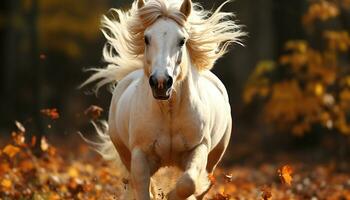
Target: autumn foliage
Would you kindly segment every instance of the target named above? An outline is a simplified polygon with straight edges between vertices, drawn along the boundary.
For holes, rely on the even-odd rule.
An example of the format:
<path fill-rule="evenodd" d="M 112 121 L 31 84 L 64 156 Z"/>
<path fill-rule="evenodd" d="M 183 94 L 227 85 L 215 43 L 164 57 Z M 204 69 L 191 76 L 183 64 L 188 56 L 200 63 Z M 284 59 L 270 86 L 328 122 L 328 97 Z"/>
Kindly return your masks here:
<path fill-rule="evenodd" d="M 325 130 L 338 132 L 345 135 L 350 135 L 350 62 L 349 58 L 350 48 L 350 30 L 340 26 L 329 26 L 328 24 L 334 21 L 341 21 L 342 14 L 350 13 L 350 2 L 346 0 L 327 1 L 325 0 L 312 1 L 301 22 L 304 26 L 309 39 L 297 40 L 292 40 L 286 43 L 284 47 L 285 53 L 282 54 L 277 61 L 264 61 L 260 62 L 251 76 L 246 85 L 243 98 L 246 104 L 257 102 L 263 105 L 263 112 L 262 116 L 265 122 L 273 127 L 276 132 L 290 132 L 296 135 L 303 135 L 306 133 L 314 131 L 314 127 L 321 127 Z"/>
<path fill-rule="evenodd" d="M 75 149 L 69 149 L 61 148 L 65 151 L 60 151 L 50 143 L 46 137 L 38 138 L 27 133 L 24 127 L 20 122 L 16 122 L 17 130 L 12 132 L 12 138 L 10 142 L 4 146 L 0 147 L 0 199 L 32 199 L 36 200 L 47 199 L 51 200 L 68 199 L 87 199 L 91 200 L 98 199 L 116 199 L 116 195 L 120 195 L 120 191 L 124 187 L 119 172 L 95 155 L 89 156 L 89 160 L 82 159 L 91 153 L 85 144 L 81 144 Z M 36 144 L 39 143 L 40 150 L 39 154 L 34 153 Z M 77 155 L 80 160 L 76 159 L 69 159 L 73 154 Z M 109 186 L 113 183 L 114 187 Z"/>
<path fill-rule="evenodd" d="M 11 140 L 0 146 L 0 200 L 15 199 L 32 199 L 37 200 L 46 199 L 50 200 L 69 199 L 94 200 L 107 200 L 114 199 L 119 200 L 126 193 L 130 183 L 128 176 L 112 163 L 106 162 L 79 139 L 69 139 L 70 143 L 65 141 L 63 145 L 58 145 L 58 139 L 49 139 L 45 136 L 38 138 L 31 136 L 30 132 L 20 121 L 15 121 L 16 130 L 11 133 Z M 274 162 L 270 163 L 236 165 L 225 168 L 221 167 L 208 176 L 212 187 L 205 199 L 211 200 L 254 199 L 268 200 L 277 199 L 325 199 L 329 200 L 342 199 L 350 199 L 350 174 L 338 171 L 334 163 L 311 165 L 295 162 L 291 165 L 286 164 L 288 156 L 284 156 L 282 160 L 278 159 Z M 100 107 L 93 105 L 84 111 L 93 120 L 98 118 L 102 111 Z M 59 111 L 55 109 L 46 109 L 40 112 L 45 116 L 57 121 L 56 115 Z M 167 199 L 161 187 L 156 192 L 156 200 Z M 40 147 L 39 152 L 34 154 L 36 145 Z M 73 144 L 75 148 L 68 148 Z"/>

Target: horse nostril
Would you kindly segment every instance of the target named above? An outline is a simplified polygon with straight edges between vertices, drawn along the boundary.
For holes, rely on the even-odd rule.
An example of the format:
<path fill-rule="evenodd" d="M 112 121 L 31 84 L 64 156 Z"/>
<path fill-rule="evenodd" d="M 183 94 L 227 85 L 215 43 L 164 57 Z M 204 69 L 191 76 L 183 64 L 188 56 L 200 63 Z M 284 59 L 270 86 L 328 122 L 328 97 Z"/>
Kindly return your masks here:
<path fill-rule="evenodd" d="M 172 87 L 173 83 L 173 78 L 170 76 L 168 76 L 168 79 L 166 81 L 166 88 L 168 89 Z"/>
<path fill-rule="evenodd" d="M 151 88 L 155 88 L 157 84 L 157 80 L 156 79 L 152 74 L 149 79 L 149 83 L 151 87 Z"/>

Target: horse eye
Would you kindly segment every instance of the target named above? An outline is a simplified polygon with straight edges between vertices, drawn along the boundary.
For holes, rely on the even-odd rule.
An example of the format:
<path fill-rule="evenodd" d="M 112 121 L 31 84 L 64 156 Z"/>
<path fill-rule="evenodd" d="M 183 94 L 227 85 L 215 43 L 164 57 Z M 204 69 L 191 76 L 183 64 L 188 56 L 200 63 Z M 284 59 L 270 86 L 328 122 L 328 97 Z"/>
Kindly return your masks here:
<path fill-rule="evenodd" d="M 146 35 L 144 38 L 146 46 L 147 45 L 148 47 L 149 43 L 149 39 Z"/>
<path fill-rule="evenodd" d="M 185 38 L 182 38 L 179 42 L 179 46 L 182 47 L 185 43 Z"/>

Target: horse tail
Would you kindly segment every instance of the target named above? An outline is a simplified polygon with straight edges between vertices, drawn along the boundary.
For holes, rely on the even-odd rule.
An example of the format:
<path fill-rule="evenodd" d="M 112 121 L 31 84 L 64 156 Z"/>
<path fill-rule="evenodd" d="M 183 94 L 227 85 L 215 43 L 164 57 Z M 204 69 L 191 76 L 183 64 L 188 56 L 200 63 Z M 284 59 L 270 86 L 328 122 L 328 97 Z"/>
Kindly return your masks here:
<path fill-rule="evenodd" d="M 77 132 L 85 142 L 95 151 L 103 157 L 103 159 L 108 160 L 106 161 L 111 161 L 113 164 L 117 169 L 116 171 L 118 172 L 120 177 L 122 177 L 126 179 L 130 179 L 129 174 L 129 173 L 123 164 L 117 151 L 108 133 L 108 123 L 105 121 L 101 121 L 98 125 L 97 123 L 92 121 L 93 122 L 91 122 L 94 127 L 97 134 L 97 138 L 94 140 L 89 139 L 84 136 L 81 132 Z M 133 199 L 133 195 L 132 191 L 131 186 L 132 185 L 128 184 L 124 186 L 124 189 L 120 197 L 120 199 L 125 200 Z"/>
<path fill-rule="evenodd" d="M 81 132 L 77 132 L 85 142 L 94 150 L 102 156 L 105 160 L 114 162 L 119 169 L 120 167 L 121 173 L 125 174 L 123 173 L 127 171 L 122 163 L 119 155 L 108 133 L 108 123 L 105 121 L 100 121 L 99 125 L 95 122 L 91 122 L 94 127 L 97 134 L 97 138 L 94 140 L 89 139 L 84 136 Z"/>

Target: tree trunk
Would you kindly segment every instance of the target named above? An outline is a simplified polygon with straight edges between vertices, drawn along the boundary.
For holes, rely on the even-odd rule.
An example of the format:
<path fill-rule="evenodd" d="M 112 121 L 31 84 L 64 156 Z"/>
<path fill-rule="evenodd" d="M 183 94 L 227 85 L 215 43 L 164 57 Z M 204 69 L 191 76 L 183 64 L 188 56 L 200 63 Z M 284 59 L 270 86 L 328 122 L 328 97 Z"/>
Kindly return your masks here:
<path fill-rule="evenodd" d="M 35 149 L 35 153 L 40 154 L 40 138 L 42 137 L 44 129 L 40 113 L 40 109 L 42 109 L 44 104 L 43 102 L 42 93 L 43 75 L 43 61 L 40 60 L 39 42 L 38 35 L 38 22 L 39 8 L 39 4 L 38 0 L 32 0 L 32 6 L 31 11 L 28 18 L 28 25 L 29 35 L 31 46 L 31 51 L 29 54 L 29 58 L 31 61 L 30 67 L 32 67 L 34 72 L 33 75 L 32 89 L 34 98 L 33 101 L 32 115 L 33 113 L 36 129 L 35 135 L 38 141 L 36 144 Z"/>

